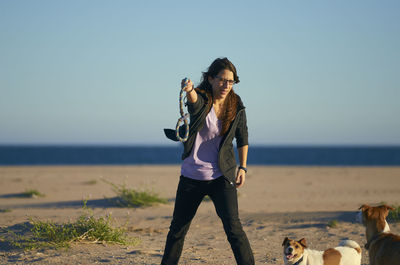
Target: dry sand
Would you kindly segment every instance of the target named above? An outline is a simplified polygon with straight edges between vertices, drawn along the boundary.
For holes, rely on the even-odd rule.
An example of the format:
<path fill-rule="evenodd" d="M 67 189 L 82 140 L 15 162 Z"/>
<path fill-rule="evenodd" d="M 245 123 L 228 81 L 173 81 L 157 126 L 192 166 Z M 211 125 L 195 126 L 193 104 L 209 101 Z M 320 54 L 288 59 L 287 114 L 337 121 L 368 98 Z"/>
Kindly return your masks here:
<path fill-rule="evenodd" d="M 0 167 L 0 210 L 9 208 L 10 212 L 0 212 L 0 264 L 159 264 L 161 259 L 173 209 L 173 204 L 179 176 L 179 166 L 130 166 L 102 167 Z M 384 201 L 390 204 L 400 204 L 400 167 L 280 167 L 250 166 L 245 185 L 239 192 L 239 204 L 242 223 L 252 246 L 257 264 L 283 264 L 281 243 L 286 236 L 297 239 L 306 238 L 310 248 L 322 250 L 337 245 L 340 240 L 348 238 L 356 241 L 362 246 L 366 243 L 363 225 L 355 223 L 355 212 L 362 203 L 376 204 Z M 88 199 L 88 206 L 93 208 L 95 216 L 104 216 L 111 213 L 116 225 L 127 225 L 130 235 L 141 238 L 141 244 L 135 247 L 106 244 L 89 244 L 77 243 L 67 250 L 52 250 L 46 249 L 24 252 L 9 245 L 5 236 L 6 230 L 12 230 L 25 223 L 31 218 L 59 222 L 74 220 L 82 214 L 82 203 L 83 199 Z M 212 202 L 206 201 L 202 203 L 187 235 L 180 264 L 235 264 L 232 252 L 224 234 L 221 222 L 216 215 Z M 113 207 L 107 199 L 115 196 L 111 186 L 101 180 L 102 178 L 117 184 L 125 183 L 128 188 L 145 188 L 152 189 L 170 200 L 169 204 L 143 208 L 131 209 Z M 30 189 L 35 189 L 43 193 L 46 197 L 32 198 L 19 198 L 15 195 Z M 337 228 L 328 228 L 327 223 L 332 220 L 338 220 Z M 390 224 L 393 232 L 400 233 L 400 224 Z M 364 249 L 362 264 L 368 264 L 367 253 Z"/>

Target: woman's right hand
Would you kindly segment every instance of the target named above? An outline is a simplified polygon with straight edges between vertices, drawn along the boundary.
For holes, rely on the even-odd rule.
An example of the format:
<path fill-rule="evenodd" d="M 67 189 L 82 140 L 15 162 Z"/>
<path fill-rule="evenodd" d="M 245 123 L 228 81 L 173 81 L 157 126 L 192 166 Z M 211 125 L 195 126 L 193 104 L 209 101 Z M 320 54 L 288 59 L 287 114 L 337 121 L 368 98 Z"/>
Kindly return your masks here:
<path fill-rule="evenodd" d="M 181 83 L 181 87 L 185 92 L 189 92 L 193 90 L 194 86 L 193 82 L 189 79 L 185 79 L 187 78 L 183 79 Z"/>

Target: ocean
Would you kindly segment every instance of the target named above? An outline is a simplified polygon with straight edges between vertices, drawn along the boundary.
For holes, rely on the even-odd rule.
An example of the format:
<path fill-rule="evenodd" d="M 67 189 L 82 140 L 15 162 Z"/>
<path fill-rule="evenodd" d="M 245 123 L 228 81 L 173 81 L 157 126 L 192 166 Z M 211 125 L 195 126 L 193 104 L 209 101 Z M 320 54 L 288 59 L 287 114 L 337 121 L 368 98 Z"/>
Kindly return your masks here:
<path fill-rule="evenodd" d="M 53 146 L 3 146 L 0 146 L 0 165 L 4 166 L 53 165 L 130 165 L 181 164 L 181 154 L 183 149 L 181 145 L 173 146 Z M 309 166 L 400 166 L 400 146 L 389 147 L 381 146 L 268 146 L 250 146 L 248 156 L 248 165 L 255 165 Z"/>

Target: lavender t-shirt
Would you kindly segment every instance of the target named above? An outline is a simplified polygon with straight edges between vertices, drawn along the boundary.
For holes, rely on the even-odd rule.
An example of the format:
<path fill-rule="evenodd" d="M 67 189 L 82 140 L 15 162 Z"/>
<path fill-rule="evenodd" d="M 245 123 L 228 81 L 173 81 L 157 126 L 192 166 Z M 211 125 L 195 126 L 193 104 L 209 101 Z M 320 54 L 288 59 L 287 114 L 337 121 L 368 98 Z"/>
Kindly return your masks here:
<path fill-rule="evenodd" d="M 181 174 L 186 177 L 198 180 L 212 180 L 221 176 L 222 174 L 218 166 L 218 158 L 219 148 L 222 137 L 219 135 L 221 131 L 222 123 L 217 117 L 214 108 L 212 107 L 206 118 L 204 126 L 197 134 L 190 156 L 183 161 L 181 168 Z"/>

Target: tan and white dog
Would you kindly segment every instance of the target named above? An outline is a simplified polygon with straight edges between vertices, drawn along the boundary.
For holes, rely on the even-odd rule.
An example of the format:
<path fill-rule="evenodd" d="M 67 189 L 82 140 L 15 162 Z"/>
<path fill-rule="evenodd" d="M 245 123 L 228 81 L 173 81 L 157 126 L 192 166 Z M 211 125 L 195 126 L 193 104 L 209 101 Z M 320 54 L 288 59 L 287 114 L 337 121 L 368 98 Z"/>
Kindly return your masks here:
<path fill-rule="evenodd" d="M 354 241 L 350 240 L 345 240 L 341 242 L 338 247 L 328 249 L 324 251 L 312 250 L 307 248 L 306 241 L 304 238 L 298 241 L 293 240 L 286 237 L 282 243 L 284 260 L 285 265 L 361 265 L 361 249 L 359 245 Z"/>
<path fill-rule="evenodd" d="M 400 264 L 400 236 L 390 233 L 390 229 L 386 219 L 390 210 L 394 210 L 392 207 L 385 205 L 374 207 L 367 205 L 363 205 L 360 207 L 359 220 L 366 226 L 366 233 L 367 243 L 364 247 L 368 250 L 370 265 L 389 265 Z"/>

